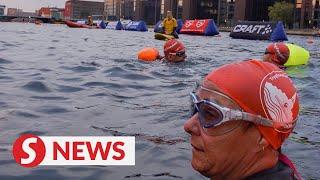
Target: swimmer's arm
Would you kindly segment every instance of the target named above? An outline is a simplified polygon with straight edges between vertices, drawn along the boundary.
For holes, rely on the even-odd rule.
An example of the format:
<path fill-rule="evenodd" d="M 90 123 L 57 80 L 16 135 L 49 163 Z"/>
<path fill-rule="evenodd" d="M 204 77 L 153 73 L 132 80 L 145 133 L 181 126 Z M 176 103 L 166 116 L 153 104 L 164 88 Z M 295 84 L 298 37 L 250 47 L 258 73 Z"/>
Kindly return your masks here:
<path fill-rule="evenodd" d="M 158 55 L 157 58 L 159 60 L 164 60 L 164 56 Z"/>
<path fill-rule="evenodd" d="M 176 28 L 178 25 L 176 19 L 174 19 L 174 27 Z"/>
<path fill-rule="evenodd" d="M 172 33 L 173 35 L 175 31 L 176 32 L 177 27 L 173 27 L 173 31 Z"/>

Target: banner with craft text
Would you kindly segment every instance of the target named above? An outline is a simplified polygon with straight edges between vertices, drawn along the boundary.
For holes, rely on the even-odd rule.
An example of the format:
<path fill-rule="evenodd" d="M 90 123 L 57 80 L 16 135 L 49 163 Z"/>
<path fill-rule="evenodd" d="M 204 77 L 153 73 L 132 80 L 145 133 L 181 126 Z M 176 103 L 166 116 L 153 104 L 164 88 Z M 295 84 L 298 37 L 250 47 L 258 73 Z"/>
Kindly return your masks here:
<path fill-rule="evenodd" d="M 235 38 L 242 39 L 263 40 L 282 41 L 287 40 L 286 34 L 283 26 L 282 22 L 277 22 L 279 23 L 273 22 L 265 22 L 245 21 L 239 21 L 233 29 L 231 33 L 230 32 L 230 37 Z"/>

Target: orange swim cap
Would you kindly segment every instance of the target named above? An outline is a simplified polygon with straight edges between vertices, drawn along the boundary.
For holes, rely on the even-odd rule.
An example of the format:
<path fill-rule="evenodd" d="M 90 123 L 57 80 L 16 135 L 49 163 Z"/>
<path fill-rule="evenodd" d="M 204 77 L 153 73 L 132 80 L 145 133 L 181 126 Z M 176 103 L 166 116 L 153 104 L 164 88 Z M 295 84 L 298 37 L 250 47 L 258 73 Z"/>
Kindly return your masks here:
<path fill-rule="evenodd" d="M 267 118 L 276 122 L 295 123 L 299 112 L 299 101 L 297 96 L 297 92 L 291 80 L 286 73 L 273 64 L 267 62 L 263 62 L 255 60 L 249 60 L 238 63 L 228 64 L 214 70 L 206 76 L 206 80 L 208 80 L 214 84 L 225 94 L 234 100 L 244 111 Z M 280 132 L 273 128 L 259 125 L 257 125 L 260 132 L 264 137 L 272 146 L 274 149 L 278 149 L 289 135 L 291 133 L 292 129 L 287 132 Z"/>
<path fill-rule="evenodd" d="M 280 65 L 284 65 L 287 61 L 289 57 L 290 53 L 290 51 L 288 47 L 287 47 L 285 43 L 273 43 L 269 45 L 266 50 L 266 54 L 270 54 L 271 56 L 271 60 L 277 64 Z"/>
<path fill-rule="evenodd" d="M 166 43 L 164 45 L 164 52 L 165 56 L 169 55 L 169 53 L 185 52 L 185 48 L 183 44 L 179 41 L 175 39 L 173 39 L 166 41 Z"/>
<path fill-rule="evenodd" d="M 138 54 L 138 58 L 139 60 L 148 61 L 153 61 L 157 59 L 158 59 L 159 55 L 159 51 L 157 49 L 149 47 L 145 48 L 139 51 Z"/>

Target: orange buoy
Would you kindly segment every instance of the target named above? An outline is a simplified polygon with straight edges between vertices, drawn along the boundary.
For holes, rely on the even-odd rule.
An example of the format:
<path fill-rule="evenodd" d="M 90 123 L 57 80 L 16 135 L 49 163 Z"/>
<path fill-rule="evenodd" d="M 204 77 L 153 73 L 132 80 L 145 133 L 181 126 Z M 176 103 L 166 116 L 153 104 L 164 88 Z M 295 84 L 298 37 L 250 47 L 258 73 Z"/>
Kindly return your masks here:
<path fill-rule="evenodd" d="M 159 51 L 156 48 L 148 47 L 146 48 L 145 48 L 139 51 L 138 54 L 138 59 L 144 61 L 156 61 L 154 60 L 158 59 L 159 55 Z"/>

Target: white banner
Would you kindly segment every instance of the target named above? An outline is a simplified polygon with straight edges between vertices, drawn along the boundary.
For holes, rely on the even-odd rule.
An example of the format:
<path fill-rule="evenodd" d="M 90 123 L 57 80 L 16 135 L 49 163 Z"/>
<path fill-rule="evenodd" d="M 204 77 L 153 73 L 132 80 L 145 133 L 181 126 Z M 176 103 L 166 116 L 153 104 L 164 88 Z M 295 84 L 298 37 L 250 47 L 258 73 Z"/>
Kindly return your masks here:
<path fill-rule="evenodd" d="M 22 166 L 27 167 L 34 167 L 38 165 L 106 165 L 135 165 L 135 137 L 93 136 L 47 136 L 23 135 L 17 139 L 13 147 L 13 152 L 15 160 Z"/>

